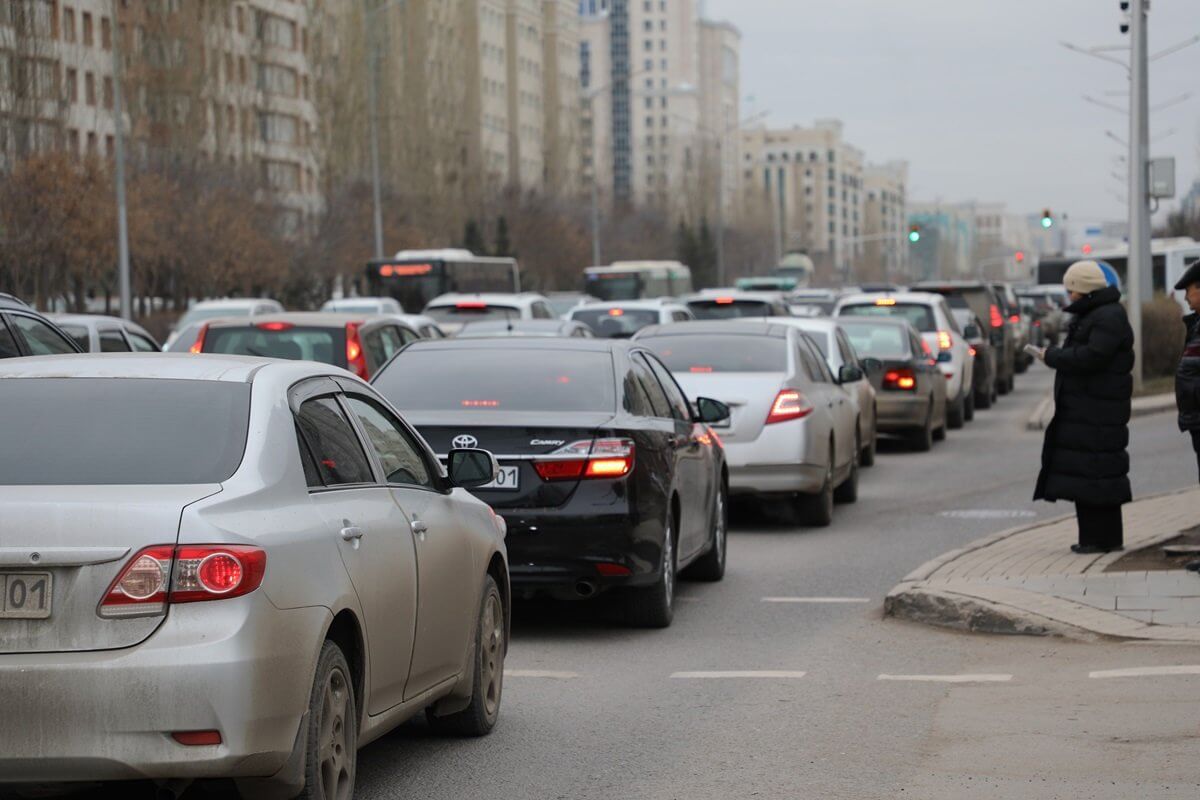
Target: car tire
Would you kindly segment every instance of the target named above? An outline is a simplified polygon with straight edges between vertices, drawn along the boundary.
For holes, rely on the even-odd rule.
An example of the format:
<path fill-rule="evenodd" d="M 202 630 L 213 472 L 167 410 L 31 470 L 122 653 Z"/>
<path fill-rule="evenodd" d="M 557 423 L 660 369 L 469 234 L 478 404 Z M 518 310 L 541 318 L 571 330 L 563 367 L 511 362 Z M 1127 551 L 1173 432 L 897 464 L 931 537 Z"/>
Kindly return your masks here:
<path fill-rule="evenodd" d="M 1011 374 L 1009 377 L 998 379 L 997 387 L 997 394 L 1002 396 L 1009 393 L 1012 380 Z"/>
<path fill-rule="evenodd" d="M 877 430 L 873 430 L 868 437 L 868 444 L 861 450 L 860 465 L 864 467 L 870 467 L 875 465 L 876 461 L 878 435 Z"/>
<path fill-rule="evenodd" d="M 969 422 L 974 420 L 975 416 L 975 394 L 973 391 L 967 393 L 964 399 L 964 420 Z"/>
<path fill-rule="evenodd" d="M 1007 392 L 1012 393 L 1015 389 L 1015 374 L 1010 374 L 1007 383 Z"/>
<path fill-rule="evenodd" d="M 441 735 L 465 737 L 479 737 L 489 734 L 498 722 L 502 697 L 504 661 L 508 647 L 507 634 L 508 629 L 502 596 L 493 577 L 489 574 L 485 579 L 475 633 L 471 703 L 460 711 L 442 716 L 435 715 L 432 708 L 427 709 L 426 716 L 431 729 Z"/>
<path fill-rule="evenodd" d="M 337 644 L 327 640 L 322 647 L 311 692 L 306 736 L 305 787 L 298 797 L 302 800 L 349 800 L 354 794 L 357 754 L 358 716 L 351 671 L 344 654 Z"/>
<path fill-rule="evenodd" d="M 947 408 L 946 417 L 946 426 L 955 430 L 962 429 L 965 424 L 966 415 L 965 408 L 966 400 L 964 391 L 959 397 L 953 405 Z"/>
<path fill-rule="evenodd" d="M 672 512 L 668 517 L 664 538 L 663 552 L 658 579 L 651 587 L 630 589 L 626 601 L 626 620 L 629 625 L 640 628 L 668 628 L 673 621 L 675 585 L 677 574 L 677 562 L 675 533 L 677 525 Z"/>
<path fill-rule="evenodd" d="M 856 437 L 856 444 L 852 460 L 850 474 L 834 491 L 834 502 L 840 504 L 851 504 L 857 502 L 858 496 L 859 474 L 861 447 Z"/>
<path fill-rule="evenodd" d="M 924 426 L 916 430 L 910 437 L 910 446 L 916 452 L 927 452 L 932 449 L 933 441 L 932 413 L 932 403 L 930 406 Z"/>
<path fill-rule="evenodd" d="M 802 494 L 797 497 L 796 504 L 797 515 L 801 524 L 810 527 L 827 527 L 832 524 L 834 513 L 834 497 L 832 453 L 833 449 L 831 444 L 831 460 L 827 470 L 824 484 L 821 490 L 815 494 Z"/>
<path fill-rule="evenodd" d="M 977 409 L 986 410 L 991 408 L 993 401 L 993 395 L 995 391 L 995 387 L 993 382 L 984 393 L 976 392 L 974 396 L 974 404 Z"/>
<path fill-rule="evenodd" d="M 1017 374 L 1024 374 L 1029 367 L 1030 361 L 1023 356 L 1016 364 L 1013 371 Z"/>
<path fill-rule="evenodd" d="M 688 569 L 688 577 L 696 580 L 708 582 L 717 582 L 723 579 L 726 570 L 728 519 L 728 489 L 722 480 L 714 499 L 711 528 L 712 536 L 712 544 L 709 550 Z"/>

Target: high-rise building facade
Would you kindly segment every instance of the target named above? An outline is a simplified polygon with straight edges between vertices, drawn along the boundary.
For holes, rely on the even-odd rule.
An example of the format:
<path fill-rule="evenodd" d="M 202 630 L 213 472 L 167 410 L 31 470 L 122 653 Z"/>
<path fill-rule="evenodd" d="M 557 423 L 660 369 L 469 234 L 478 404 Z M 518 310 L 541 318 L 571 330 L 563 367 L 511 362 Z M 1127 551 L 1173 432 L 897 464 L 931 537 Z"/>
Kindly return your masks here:
<path fill-rule="evenodd" d="M 739 195 L 739 167 L 740 137 L 738 133 L 741 112 L 740 59 L 741 35 L 737 28 L 726 21 L 700 20 L 700 120 L 699 132 L 702 142 L 701 189 L 705 196 L 714 200 L 704 208 L 707 215 L 713 215 L 718 204 L 727 219 L 736 214 L 735 204 Z"/>
<path fill-rule="evenodd" d="M 882 280 L 908 276 L 909 227 L 907 205 L 908 164 L 904 161 L 890 161 L 883 164 L 868 164 L 863 175 L 866 198 L 864 206 L 864 256 L 863 271 L 869 279 Z"/>

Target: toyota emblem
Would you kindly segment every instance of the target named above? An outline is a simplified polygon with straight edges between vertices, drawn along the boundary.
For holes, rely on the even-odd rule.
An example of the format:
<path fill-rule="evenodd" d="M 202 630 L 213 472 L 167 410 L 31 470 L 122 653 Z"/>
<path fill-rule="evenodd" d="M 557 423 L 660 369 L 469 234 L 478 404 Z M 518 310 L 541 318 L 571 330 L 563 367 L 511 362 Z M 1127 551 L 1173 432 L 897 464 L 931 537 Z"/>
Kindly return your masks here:
<path fill-rule="evenodd" d="M 464 434 L 453 437 L 452 444 L 455 449 L 472 449 L 478 447 L 478 439 L 471 435 Z"/>

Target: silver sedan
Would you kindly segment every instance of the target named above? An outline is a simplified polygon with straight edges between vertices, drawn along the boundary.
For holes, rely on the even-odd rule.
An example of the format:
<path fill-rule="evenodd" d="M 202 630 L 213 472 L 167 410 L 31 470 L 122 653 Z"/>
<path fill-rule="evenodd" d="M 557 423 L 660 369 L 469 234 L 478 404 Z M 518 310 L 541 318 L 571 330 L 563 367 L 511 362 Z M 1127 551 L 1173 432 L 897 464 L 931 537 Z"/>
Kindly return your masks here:
<path fill-rule="evenodd" d="M 832 522 L 834 502 L 856 501 L 861 449 L 854 404 L 807 334 L 792 325 L 748 321 L 700 322 L 644 328 L 634 338 L 660 356 L 689 396 L 714 397 L 731 407 L 731 420 L 713 427 L 723 442 L 730 473 L 729 494 L 786 498 L 794 503 L 797 516 L 808 525 L 825 526 Z"/>
<path fill-rule="evenodd" d="M 0 460 L 0 706 L 0 780 L 10 782 L 235 779 L 244 796 L 349 797 L 353 791 L 357 749 L 424 711 L 435 729 L 468 735 L 487 734 L 498 720 L 509 619 L 509 582 L 502 520 L 465 490 L 495 479 L 496 461 L 484 450 L 453 451 L 448 476 L 426 444 L 378 394 L 348 372 L 319 364 L 233 357 L 147 354 L 14 359 L 0 367 L 0 407 L 11 424 L 0 426 L 0 451 L 22 455 Z"/>

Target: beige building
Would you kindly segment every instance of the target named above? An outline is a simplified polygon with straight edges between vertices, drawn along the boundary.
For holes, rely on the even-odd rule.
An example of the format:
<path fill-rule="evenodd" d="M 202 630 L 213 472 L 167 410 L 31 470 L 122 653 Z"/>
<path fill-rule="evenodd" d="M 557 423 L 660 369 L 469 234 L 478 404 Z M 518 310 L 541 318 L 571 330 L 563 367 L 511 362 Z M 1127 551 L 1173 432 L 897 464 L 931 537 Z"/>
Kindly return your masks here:
<path fill-rule="evenodd" d="M 908 269 L 909 229 L 907 203 L 908 164 L 904 161 L 891 161 L 884 164 L 869 164 L 864 171 L 864 188 L 866 196 L 864 207 L 864 277 L 873 280 L 888 280 L 909 275 Z"/>
<path fill-rule="evenodd" d="M 839 120 L 817 120 L 812 128 L 752 129 L 741 132 L 741 182 L 744 216 L 776 232 L 777 252 L 805 251 L 826 279 L 850 283 L 858 280 L 857 269 L 864 257 L 865 207 L 866 200 L 863 152 L 843 139 L 843 126 Z"/>
<path fill-rule="evenodd" d="M 702 141 L 701 186 L 705 196 L 714 198 L 711 206 L 706 205 L 705 212 L 712 216 L 719 198 L 721 211 L 728 219 L 736 214 L 735 204 L 739 195 L 739 154 L 740 137 L 737 130 L 741 113 L 740 74 L 740 57 L 741 35 L 737 28 L 728 22 L 700 20 L 700 134 Z"/>

